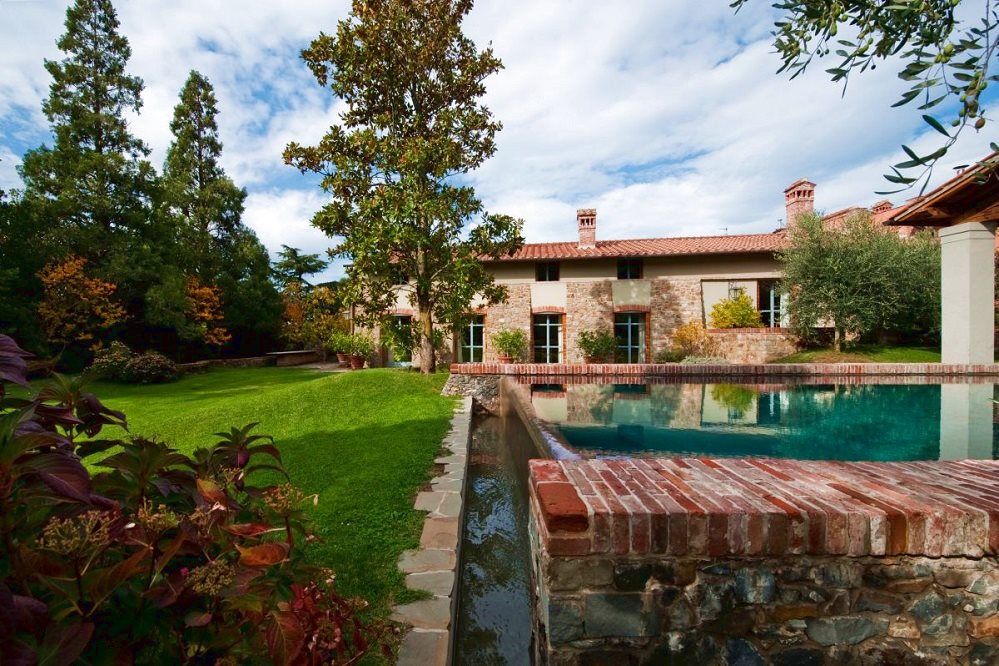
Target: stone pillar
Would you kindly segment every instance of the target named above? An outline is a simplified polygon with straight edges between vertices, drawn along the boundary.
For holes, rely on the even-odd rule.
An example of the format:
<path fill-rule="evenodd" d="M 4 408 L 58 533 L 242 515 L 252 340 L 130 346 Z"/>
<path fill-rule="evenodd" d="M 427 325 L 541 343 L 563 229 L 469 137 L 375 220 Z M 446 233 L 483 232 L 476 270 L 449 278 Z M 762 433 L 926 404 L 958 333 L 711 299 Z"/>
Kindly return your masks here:
<path fill-rule="evenodd" d="M 940 460 L 983 459 L 991 459 L 993 446 L 993 384 L 989 383 L 967 384 L 941 384 L 940 453 Z"/>
<path fill-rule="evenodd" d="M 942 229 L 939 234 L 941 247 L 942 269 L 941 283 L 942 295 L 942 362 L 950 364 L 991 364 L 994 360 L 994 271 L 995 225 L 969 222 Z"/>

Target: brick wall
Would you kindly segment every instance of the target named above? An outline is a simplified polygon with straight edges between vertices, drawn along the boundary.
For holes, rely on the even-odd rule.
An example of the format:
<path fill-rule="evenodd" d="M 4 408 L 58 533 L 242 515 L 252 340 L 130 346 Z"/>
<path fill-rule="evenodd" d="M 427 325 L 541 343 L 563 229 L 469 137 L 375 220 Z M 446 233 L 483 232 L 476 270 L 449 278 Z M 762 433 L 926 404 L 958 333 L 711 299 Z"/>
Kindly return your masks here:
<path fill-rule="evenodd" d="M 538 649 L 550 664 L 642 663 L 907 664 L 990 664 L 999 662 L 999 462 L 848 463 L 777 460 L 676 459 L 531 461 L 531 527 L 538 596 Z"/>
<path fill-rule="evenodd" d="M 585 360 L 578 346 L 578 336 L 584 330 L 602 330 L 613 333 L 613 307 L 612 284 L 609 280 L 586 282 L 567 282 L 566 287 L 566 303 L 565 338 L 567 353 L 567 363 L 581 363 Z"/>
<path fill-rule="evenodd" d="M 709 334 L 718 344 L 718 355 L 733 363 L 748 364 L 761 364 L 793 354 L 798 348 L 798 338 L 789 331 L 769 328 L 741 328 L 739 329 L 710 329 Z"/>

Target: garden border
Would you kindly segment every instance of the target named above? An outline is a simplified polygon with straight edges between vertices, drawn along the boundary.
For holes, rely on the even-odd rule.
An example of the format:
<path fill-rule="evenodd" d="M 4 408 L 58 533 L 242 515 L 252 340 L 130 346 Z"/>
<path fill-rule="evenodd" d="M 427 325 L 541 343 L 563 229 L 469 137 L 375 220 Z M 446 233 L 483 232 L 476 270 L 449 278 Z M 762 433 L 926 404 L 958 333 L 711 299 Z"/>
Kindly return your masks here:
<path fill-rule="evenodd" d="M 418 493 L 414 506 L 416 510 L 427 511 L 420 542 L 420 548 L 403 552 L 397 565 L 406 575 L 406 587 L 431 593 L 432 598 L 396 606 L 391 619 L 411 626 L 400 647 L 397 663 L 401 666 L 448 666 L 451 662 L 458 601 L 458 581 L 461 539 L 464 525 L 468 451 L 470 442 L 473 399 L 465 396 L 455 410 L 451 420 L 451 428 L 442 443 L 451 454 L 436 458 L 435 463 L 445 466 L 443 471 L 430 481 L 430 489 Z"/>

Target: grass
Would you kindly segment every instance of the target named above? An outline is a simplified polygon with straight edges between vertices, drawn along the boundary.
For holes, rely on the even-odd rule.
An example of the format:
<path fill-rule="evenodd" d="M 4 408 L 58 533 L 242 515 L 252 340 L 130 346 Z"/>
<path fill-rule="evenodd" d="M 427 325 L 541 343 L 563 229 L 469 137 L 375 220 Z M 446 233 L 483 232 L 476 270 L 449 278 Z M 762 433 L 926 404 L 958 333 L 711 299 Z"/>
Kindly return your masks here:
<path fill-rule="evenodd" d="M 772 361 L 772 363 L 935 363 L 940 361 L 940 353 L 938 349 L 923 347 L 864 344 L 846 347 L 843 351 L 837 352 L 830 348 L 819 348 L 803 350 L 791 355 Z"/>
<path fill-rule="evenodd" d="M 213 433 L 256 421 L 261 423 L 255 431 L 273 436 L 293 483 L 308 494 L 319 494 L 318 506 L 311 508 L 315 530 L 322 541 L 310 547 L 311 559 L 336 571 L 339 592 L 366 597 L 376 615 L 386 615 L 392 601 L 413 599 L 395 562 L 403 550 L 417 547 L 424 514 L 412 510 L 413 496 L 427 480 L 449 423 L 455 401 L 438 395 L 446 375 L 425 376 L 403 370 L 367 370 L 355 373 L 327 374 L 292 368 L 219 369 L 185 377 L 174 384 L 143 386 L 96 382 L 89 387 L 106 405 L 126 412 L 131 433 L 157 438 L 187 452 L 216 442 Z"/>

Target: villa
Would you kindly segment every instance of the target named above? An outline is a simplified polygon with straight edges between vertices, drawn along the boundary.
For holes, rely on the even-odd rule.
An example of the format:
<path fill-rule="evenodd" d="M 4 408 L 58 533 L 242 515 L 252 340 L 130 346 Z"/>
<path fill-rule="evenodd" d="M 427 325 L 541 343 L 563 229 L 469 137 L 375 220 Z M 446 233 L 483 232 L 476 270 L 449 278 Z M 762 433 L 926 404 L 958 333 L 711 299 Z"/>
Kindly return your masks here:
<path fill-rule="evenodd" d="M 501 329 L 522 329 L 529 337 L 528 359 L 538 363 L 580 363 L 584 360 L 576 342 L 581 331 L 611 329 L 619 340 L 619 360 L 631 363 L 651 363 L 658 352 L 668 347 L 672 333 L 681 324 L 693 321 L 709 326 L 713 305 L 744 290 L 760 312 L 764 329 L 712 330 L 712 336 L 725 339 L 725 354 L 733 362 L 760 363 L 794 352 L 796 338 L 782 327 L 787 324 L 785 300 L 778 286 L 782 268 L 776 254 L 787 245 L 786 228 L 758 234 L 611 240 L 598 240 L 597 209 L 578 209 L 576 219 L 577 238 L 574 242 L 528 243 L 512 255 L 486 262 L 490 272 L 509 291 L 506 302 L 489 307 L 478 305 L 470 325 L 453 336 L 451 347 L 440 358 L 445 362 L 495 362 L 498 357 L 490 336 Z M 799 178 L 784 191 L 787 221 L 814 210 L 815 183 Z M 900 209 L 882 200 L 870 208 L 850 207 L 824 216 L 825 224 L 835 227 L 857 212 L 869 211 L 880 224 Z M 396 308 L 390 312 L 399 327 L 410 324 L 414 313 L 405 284 L 399 290 Z M 385 348 L 375 364 L 395 365 L 411 360 Z M 913 227 L 897 227 L 901 236 L 913 233 Z"/>

